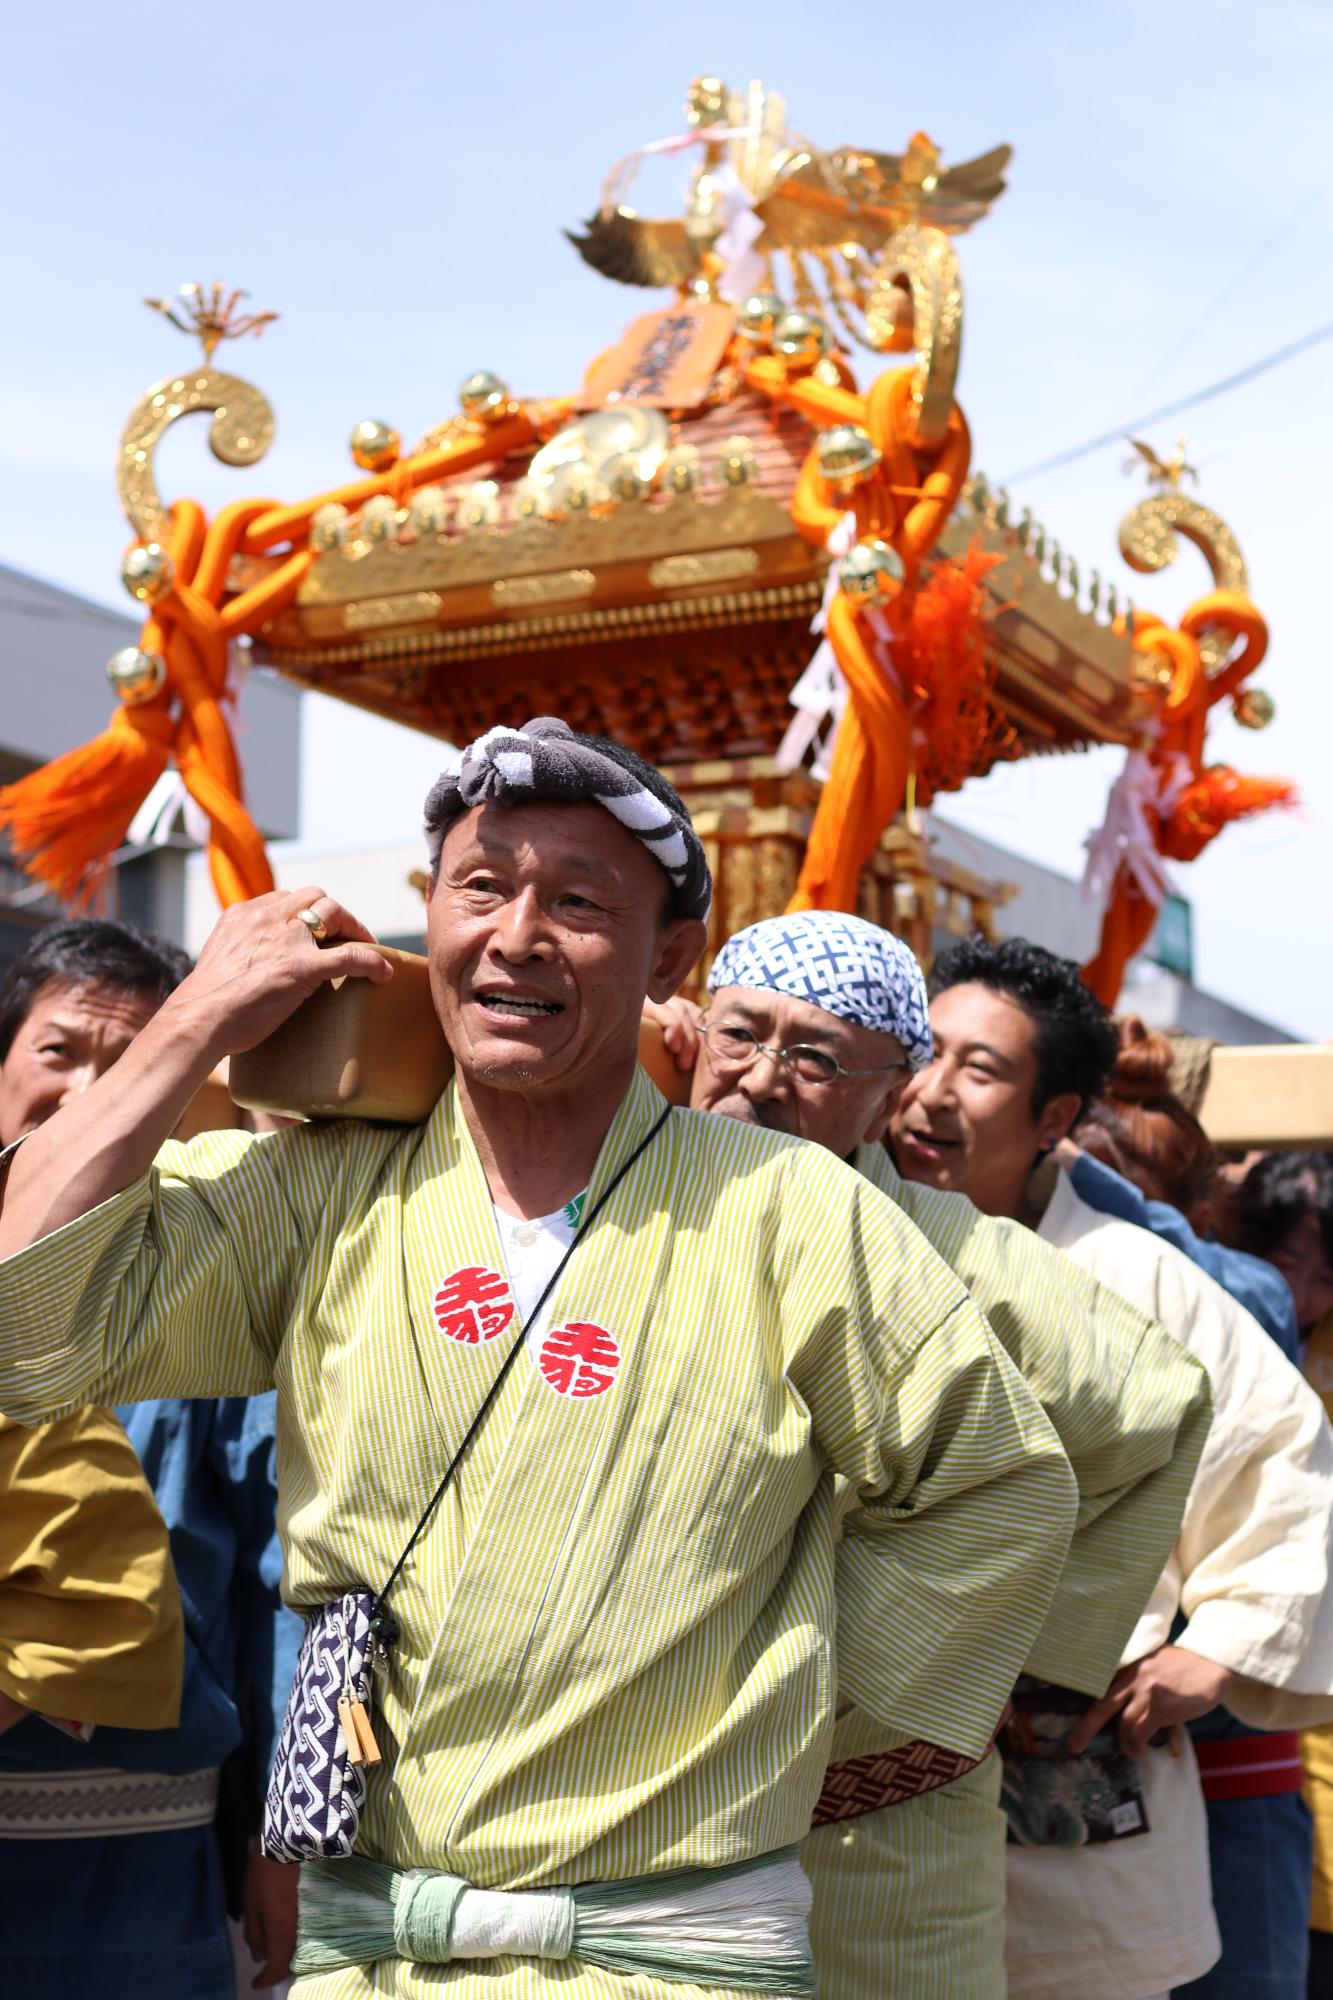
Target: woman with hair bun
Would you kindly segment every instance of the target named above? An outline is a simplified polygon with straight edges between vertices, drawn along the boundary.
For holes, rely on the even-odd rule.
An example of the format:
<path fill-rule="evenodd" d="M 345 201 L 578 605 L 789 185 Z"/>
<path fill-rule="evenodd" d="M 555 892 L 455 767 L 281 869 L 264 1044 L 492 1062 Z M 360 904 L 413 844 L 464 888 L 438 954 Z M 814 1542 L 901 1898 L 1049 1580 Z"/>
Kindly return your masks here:
<path fill-rule="evenodd" d="M 1149 1028 L 1135 1015 L 1117 1021 L 1120 1048 L 1110 1080 L 1102 1096 L 1091 1103 L 1058 1155 L 1078 1195 L 1092 1208 L 1153 1231 L 1190 1257 L 1260 1323 L 1294 1364 L 1300 1366 L 1296 1316 L 1291 1290 L 1283 1276 L 1263 1257 L 1217 1242 L 1212 1235 L 1220 1190 L 1217 1153 L 1202 1126 L 1172 1089 L 1173 1047 L 1168 1037 Z"/>

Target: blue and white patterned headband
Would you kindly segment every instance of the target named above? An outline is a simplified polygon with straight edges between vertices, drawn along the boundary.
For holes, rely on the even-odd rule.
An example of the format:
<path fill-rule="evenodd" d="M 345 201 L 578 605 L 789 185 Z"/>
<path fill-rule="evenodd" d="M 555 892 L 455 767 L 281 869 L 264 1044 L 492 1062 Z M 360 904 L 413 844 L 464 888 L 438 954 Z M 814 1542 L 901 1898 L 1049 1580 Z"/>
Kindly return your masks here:
<path fill-rule="evenodd" d="M 914 1072 L 931 1061 L 933 1054 L 925 982 L 919 965 L 909 948 L 894 935 L 865 920 L 843 912 L 813 910 L 759 921 L 733 936 L 715 958 L 707 981 L 710 993 L 733 986 L 782 993 L 862 1027 L 898 1037 Z"/>
<path fill-rule="evenodd" d="M 424 822 L 432 869 L 437 863 L 447 828 L 467 809 L 484 803 L 517 804 L 535 800 L 600 804 L 651 854 L 673 884 L 672 915 L 706 919 L 711 901 L 711 878 L 704 851 L 682 800 L 656 773 L 667 795 L 663 797 L 643 783 L 643 763 L 607 739 L 579 736 L 557 717 L 530 720 L 520 730 L 493 727 L 466 748 L 458 768 L 441 776 L 426 799 Z"/>

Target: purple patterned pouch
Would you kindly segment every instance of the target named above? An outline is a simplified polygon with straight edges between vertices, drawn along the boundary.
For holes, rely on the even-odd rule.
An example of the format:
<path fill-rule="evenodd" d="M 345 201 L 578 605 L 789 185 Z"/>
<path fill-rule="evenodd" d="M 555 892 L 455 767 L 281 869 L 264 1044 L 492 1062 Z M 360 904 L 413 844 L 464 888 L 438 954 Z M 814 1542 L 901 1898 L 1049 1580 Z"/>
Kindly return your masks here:
<path fill-rule="evenodd" d="M 337 1713 L 340 1698 L 370 1704 L 370 1622 L 376 1605 L 372 1592 L 352 1591 L 309 1614 L 266 1796 L 262 1846 L 267 1858 L 298 1863 L 312 1858 L 343 1859 L 352 1855 L 365 1797 L 366 1765 L 351 1763 Z"/>

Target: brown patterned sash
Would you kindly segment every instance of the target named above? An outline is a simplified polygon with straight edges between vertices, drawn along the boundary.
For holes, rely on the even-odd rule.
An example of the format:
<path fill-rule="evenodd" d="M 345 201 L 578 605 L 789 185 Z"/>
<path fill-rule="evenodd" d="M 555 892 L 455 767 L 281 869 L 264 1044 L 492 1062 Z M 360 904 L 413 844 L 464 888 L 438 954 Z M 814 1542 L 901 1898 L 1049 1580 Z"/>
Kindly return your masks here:
<path fill-rule="evenodd" d="M 892 1750 L 855 1757 L 829 1766 L 812 1819 L 812 1828 L 856 1818 L 951 1784 L 984 1762 L 984 1758 L 971 1758 L 923 1740 L 915 1740 Z"/>

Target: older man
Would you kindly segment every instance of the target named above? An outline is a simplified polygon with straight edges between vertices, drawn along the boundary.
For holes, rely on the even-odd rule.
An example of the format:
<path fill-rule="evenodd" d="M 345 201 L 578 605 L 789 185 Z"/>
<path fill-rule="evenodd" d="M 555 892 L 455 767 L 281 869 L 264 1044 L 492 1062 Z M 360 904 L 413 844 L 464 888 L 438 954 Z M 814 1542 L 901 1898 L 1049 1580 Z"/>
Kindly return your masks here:
<path fill-rule="evenodd" d="M 1079 1523 L 1057 1594 L 1031 1664 L 1047 1678 L 1086 1696 L 1102 1695 L 1174 1541 L 1206 1428 L 1209 1399 L 1204 1371 L 1165 1333 L 1012 1223 L 993 1221 L 964 1198 L 903 1183 L 879 1142 L 905 1083 L 932 1055 L 924 979 L 910 951 L 896 937 L 853 915 L 814 911 L 762 921 L 729 940 L 712 965 L 707 1015 L 677 999 L 659 1013 L 679 1062 L 694 1065 L 692 1104 L 752 1124 L 800 1135 L 847 1159 L 906 1212 L 965 1283 L 1055 1424 L 1080 1484 Z M 962 1776 L 910 1797 L 906 1764 L 891 1736 L 852 1701 L 843 1701 L 824 1797 L 802 1855 L 813 1883 L 812 1938 L 825 1999 L 990 2000 L 1004 1988 L 1005 1820 L 999 1808 L 999 1760 L 993 1757 Z M 855 1568 L 843 1563 L 838 1578 L 840 1605 L 856 1602 Z"/>
<path fill-rule="evenodd" d="M 1016 1763 L 1008 1803 L 1021 1843 L 1010 1848 L 1009 1988 L 1025 2000 L 1157 1996 L 1201 1976 L 1219 1954 L 1210 1895 L 1204 1807 L 1193 1751 L 1177 1728 L 1221 1704 L 1254 1728 L 1292 1729 L 1333 1713 L 1333 1604 L 1328 1593 L 1333 1442 L 1316 1399 L 1258 1324 L 1188 1259 L 1145 1230 L 1092 1211 L 1046 1158 L 1107 1080 L 1118 1047 L 1112 1022 L 1069 963 L 1019 939 L 996 944 L 976 938 L 949 949 L 935 965 L 931 1014 L 935 1058 L 911 1079 L 892 1115 L 891 1142 L 901 1171 L 934 1187 L 961 1189 L 990 1212 L 1020 1221 L 1162 1323 L 1208 1365 L 1216 1410 L 1178 1541 L 1107 1697 L 1070 1728 L 1047 1717 L 1054 1750 L 1063 1731 L 1075 1758 L 1117 1717 L 1120 1741 L 1099 1761 L 1137 1792 L 1139 1823 L 1103 1829 L 1116 1837 L 1050 1845 L 1049 1761 L 1039 1790 L 1029 1789 Z M 1265 1969 L 1237 1980 L 1237 1991 L 1290 1993 L 1281 1939 Z M 1067 1799 L 1086 1806 L 1079 1765 L 1066 1764 Z M 1286 1945 L 1303 1950 L 1299 1924 Z"/>
<path fill-rule="evenodd" d="M 295 1870 L 246 1854 L 258 1826 L 258 1798 L 273 1742 L 275 1681 L 284 1697 L 295 1659 L 295 1621 L 278 1603 L 272 1400 L 189 1401 L 171 1395 L 121 1410 L 124 1431 L 109 1413 L 83 1412 L 56 1427 L 64 1440 L 45 1490 L 58 1486 L 73 1548 L 28 1559 L 30 1588 L 44 1568 L 46 1589 L 77 1602 L 90 1547 L 105 1567 L 117 1522 L 97 1506 L 97 1473 L 108 1449 L 101 1431 L 114 1422 L 121 1452 L 137 1451 L 166 1524 L 186 1617 L 184 1676 L 177 1632 L 165 1691 L 150 1651 L 122 1662 L 116 1703 L 88 1716 L 101 1725 L 88 1741 L 58 1735 L 31 1717 L 0 1739 L 0 1957 L 13 1990 L 52 1999 L 231 2000 L 236 1984 L 226 1913 L 241 1911 L 270 1981 L 285 1974 L 295 1929 Z M 112 922 L 76 919 L 44 929 L 0 979 L 0 1142 L 21 1149 L 60 1130 L 62 1117 L 112 1071 L 190 967 L 179 948 Z M 3 1522 L 21 1522 L 22 1485 L 4 1494 Z M 19 1469 L 34 1505 L 36 1442 Z M 108 1617 L 124 1587 L 107 1581 L 101 1593 Z M 86 1675 L 98 1642 L 95 1630 L 86 1636 Z"/>
<path fill-rule="evenodd" d="M 701 847 L 672 788 L 629 752 L 549 720 L 482 737 L 428 800 L 430 979 L 457 1072 L 426 1126 L 403 1133 L 354 1124 L 163 1145 L 186 1100 L 222 1054 L 257 1042 L 326 978 L 392 976 L 353 916 L 316 887 L 227 912 L 187 983 L 123 1059 L 115 1090 L 95 1088 L 25 1144 L 10 1170 L 0 1244 L 0 1401 L 45 1411 L 108 1381 L 123 1395 L 279 1388 L 282 1519 L 291 1597 L 313 1607 L 366 1587 L 384 1649 L 373 1722 L 384 1760 L 369 1775 L 352 1898 L 335 1860 L 302 1870 L 304 1994 L 325 2000 L 438 1991 L 438 1964 L 466 1953 L 492 1962 L 448 1975 L 458 2000 L 613 1996 L 633 1969 L 636 1995 L 811 1991 L 797 1855 L 828 1760 L 835 1474 L 853 1490 L 844 1533 L 864 1572 L 857 1695 L 885 1727 L 965 1758 L 979 1756 L 1044 1613 L 1073 1520 L 1072 1479 L 1053 1432 L 953 1275 L 884 1199 L 822 1150 L 669 1108 L 634 1063 L 642 1000 L 673 993 L 701 948 L 710 885 Z M 606 1941 L 606 1903 L 629 1944 Z"/>

